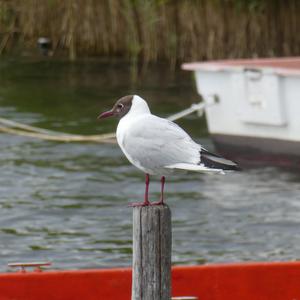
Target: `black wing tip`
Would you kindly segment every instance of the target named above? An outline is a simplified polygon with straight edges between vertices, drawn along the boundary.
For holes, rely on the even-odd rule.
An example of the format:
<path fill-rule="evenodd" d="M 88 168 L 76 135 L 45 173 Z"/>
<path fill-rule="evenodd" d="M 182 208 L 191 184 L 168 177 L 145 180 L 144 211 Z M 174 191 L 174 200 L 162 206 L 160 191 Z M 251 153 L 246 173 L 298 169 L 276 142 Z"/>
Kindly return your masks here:
<path fill-rule="evenodd" d="M 238 164 L 233 161 L 230 161 L 232 164 L 223 163 L 215 160 L 214 157 L 223 159 L 222 158 L 222 157 L 216 154 L 209 152 L 205 149 L 202 149 L 202 151 L 200 153 L 201 160 L 200 164 L 201 163 L 206 167 L 214 169 L 221 169 L 225 171 L 242 171 L 242 168 L 237 165 Z"/>

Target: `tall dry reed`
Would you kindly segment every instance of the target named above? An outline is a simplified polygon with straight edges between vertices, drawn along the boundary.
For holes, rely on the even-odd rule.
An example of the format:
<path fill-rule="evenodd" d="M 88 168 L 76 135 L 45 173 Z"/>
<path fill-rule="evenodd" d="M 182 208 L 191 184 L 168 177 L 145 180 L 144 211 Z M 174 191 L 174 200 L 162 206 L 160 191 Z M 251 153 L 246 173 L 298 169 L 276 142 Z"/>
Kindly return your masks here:
<path fill-rule="evenodd" d="M 36 48 L 37 37 L 46 36 L 52 40 L 54 53 L 64 50 L 68 52 L 70 59 L 74 59 L 79 56 L 95 55 L 108 56 L 124 56 L 136 61 L 141 60 L 145 62 L 167 60 L 173 65 L 180 61 L 263 56 L 283 56 L 300 54 L 300 0 L 294 0 L 132 0 L 4 0 L 0 0 L 0 53 L 13 51 L 15 49 L 32 49 Z"/>

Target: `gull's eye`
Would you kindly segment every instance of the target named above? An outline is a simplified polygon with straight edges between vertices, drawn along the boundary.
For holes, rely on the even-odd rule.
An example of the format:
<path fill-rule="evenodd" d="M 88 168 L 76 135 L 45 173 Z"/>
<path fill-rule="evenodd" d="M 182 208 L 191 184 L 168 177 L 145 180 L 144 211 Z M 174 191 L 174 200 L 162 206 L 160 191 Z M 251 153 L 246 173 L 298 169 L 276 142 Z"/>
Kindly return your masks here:
<path fill-rule="evenodd" d="M 116 106 L 120 109 L 121 109 L 125 106 L 121 103 Z"/>

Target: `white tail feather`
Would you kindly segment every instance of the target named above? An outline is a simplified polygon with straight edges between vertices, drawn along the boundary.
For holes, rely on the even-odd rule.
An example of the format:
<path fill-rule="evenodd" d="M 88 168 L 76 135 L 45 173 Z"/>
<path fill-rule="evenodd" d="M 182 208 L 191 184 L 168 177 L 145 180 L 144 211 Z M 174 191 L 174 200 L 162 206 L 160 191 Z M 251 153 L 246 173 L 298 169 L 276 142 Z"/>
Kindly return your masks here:
<path fill-rule="evenodd" d="M 184 170 L 193 171 L 210 174 L 225 174 L 225 172 L 221 169 L 214 169 L 208 168 L 204 166 L 200 165 L 196 165 L 184 163 L 176 163 L 178 164 L 174 164 L 166 166 L 165 167 L 165 168 L 170 169 L 179 169 Z"/>

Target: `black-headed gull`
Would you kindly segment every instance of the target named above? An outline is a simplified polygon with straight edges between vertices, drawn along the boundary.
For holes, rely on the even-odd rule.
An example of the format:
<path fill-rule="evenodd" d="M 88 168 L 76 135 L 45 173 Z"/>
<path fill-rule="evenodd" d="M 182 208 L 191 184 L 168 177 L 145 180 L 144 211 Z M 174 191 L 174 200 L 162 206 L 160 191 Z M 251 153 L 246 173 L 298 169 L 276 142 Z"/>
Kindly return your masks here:
<path fill-rule="evenodd" d="M 132 164 L 141 170 L 146 173 L 146 184 L 144 202 L 140 203 L 134 203 L 130 206 L 164 205 L 164 193 L 165 175 L 172 173 L 175 169 L 194 171 L 205 173 L 224 173 L 225 170 L 237 170 L 239 169 L 236 163 L 209 152 L 200 145 L 193 141 L 189 135 L 181 128 L 176 124 L 166 119 L 151 114 L 150 110 L 145 100 L 137 95 L 129 95 L 121 98 L 117 101 L 111 110 L 103 113 L 98 116 L 99 119 L 115 116 L 120 118 L 116 133 L 118 143 L 125 155 Z M 161 194 L 160 201 L 150 203 L 148 199 L 148 195 L 150 175 L 161 175 Z"/>

